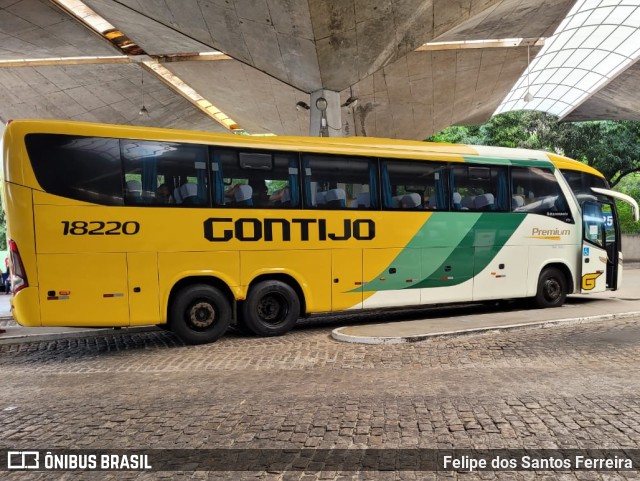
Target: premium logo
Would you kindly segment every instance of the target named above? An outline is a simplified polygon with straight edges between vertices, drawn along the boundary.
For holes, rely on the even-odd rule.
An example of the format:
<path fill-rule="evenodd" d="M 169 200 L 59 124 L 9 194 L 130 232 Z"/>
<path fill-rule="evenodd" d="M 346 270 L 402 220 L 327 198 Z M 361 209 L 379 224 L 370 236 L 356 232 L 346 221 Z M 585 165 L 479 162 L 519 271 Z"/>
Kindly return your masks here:
<path fill-rule="evenodd" d="M 567 236 L 571 234 L 571 229 L 557 229 L 559 228 L 551 229 L 542 229 L 533 227 L 531 233 L 531 235 L 527 237 L 530 238 L 548 240 L 561 240 L 562 236 Z"/>

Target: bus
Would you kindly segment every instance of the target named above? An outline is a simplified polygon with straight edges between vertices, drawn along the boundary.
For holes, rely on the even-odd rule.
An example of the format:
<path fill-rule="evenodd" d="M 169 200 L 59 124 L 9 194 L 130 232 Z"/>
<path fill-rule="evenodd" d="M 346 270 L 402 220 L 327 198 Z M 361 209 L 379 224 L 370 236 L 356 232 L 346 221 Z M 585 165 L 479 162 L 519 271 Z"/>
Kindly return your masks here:
<path fill-rule="evenodd" d="M 217 341 L 232 324 L 258 336 L 281 335 L 291 330 L 300 317 L 329 312 L 522 298 L 532 298 L 539 307 L 560 307 L 568 294 L 598 292 L 619 287 L 623 275 L 615 198 L 631 203 L 637 220 L 638 203 L 609 189 L 601 173 L 577 161 L 537 151 L 366 138 L 257 137 L 65 121 L 23 120 L 8 123 L 3 140 L 2 196 L 6 214 L 11 275 L 13 317 L 23 326 L 119 327 L 154 324 L 172 331 L 187 344 Z"/>

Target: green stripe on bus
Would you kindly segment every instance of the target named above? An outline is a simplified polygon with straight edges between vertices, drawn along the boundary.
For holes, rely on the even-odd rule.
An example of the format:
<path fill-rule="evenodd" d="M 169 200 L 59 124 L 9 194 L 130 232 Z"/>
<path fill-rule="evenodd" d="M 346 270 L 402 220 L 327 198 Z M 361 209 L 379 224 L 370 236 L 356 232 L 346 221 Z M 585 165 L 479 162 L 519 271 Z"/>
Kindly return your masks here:
<path fill-rule="evenodd" d="M 416 267 L 416 262 L 421 271 L 417 280 L 424 277 L 426 273 L 430 274 L 440 267 L 445 260 L 450 257 L 458 245 L 466 238 L 473 227 L 481 217 L 482 213 L 450 213 L 434 212 L 407 245 L 387 267 L 370 281 L 363 286 L 363 291 L 395 290 L 408 288 L 405 277 L 389 275 L 389 268 L 393 266 L 401 272 L 408 271 Z M 422 255 L 423 250 L 428 250 L 430 255 Z M 379 279 L 384 276 L 384 281 Z"/>
<path fill-rule="evenodd" d="M 362 290 L 366 292 L 450 286 L 461 284 L 486 268 L 524 220 L 527 214 L 483 213 L 434 213 L 396 258 L 381 272 L 363 286 Z M 406 276 L 398 276 L 390 275 L 389 270 L 392 266 L 402 273 L 409 272 L 417 267 L 421 270 L 418 281 L 407 285 Z"/>
<path fill-rule="evenodd" d="M 443 261 L 431 275 L 424 276 L 422 281 L 407 288 L 422 288 L 441 287 L 458 285 L 470 279 L 476 274 L 482 271 L 491 262 L 524 220 L 526 214 L 483 213 L 476 223 L 454 250 L 452 254 Z"/>

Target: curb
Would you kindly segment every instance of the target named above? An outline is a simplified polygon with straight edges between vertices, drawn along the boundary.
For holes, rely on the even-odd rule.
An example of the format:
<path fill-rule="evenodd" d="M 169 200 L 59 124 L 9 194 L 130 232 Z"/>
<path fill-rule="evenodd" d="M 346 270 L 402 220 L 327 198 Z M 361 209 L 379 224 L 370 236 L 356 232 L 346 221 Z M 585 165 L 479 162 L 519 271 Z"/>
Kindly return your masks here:
<path fill-rule="evenodd" d="M 538 321 L 526 323 L 465 329 L 402 337 L 358 336 L 346 334 L 339 332 L 346 327 L 334 329 L 331 334 L 332 338 L 339 341 L 351 343 L 377 345 L 410 343 L 437 339 L 439 338 L 459 336 L 474 334 L 496 332 L 504 330 L 509 330 L 552 327 L 558 325 L 574 325 L 600 321 L 609 321 L 613 320 L 631 318 L 640 316 L 640 311 L 633 311 L 624 313 L 610 314 L 542 321 Z"/>
<path fill-rule="evenodd" d="M 74 339 L 87 337 L 104 336 L 112 336 L 122 334 L 131 334 L 159 330 L 156 326 L 137 326 L 135 327 L 123 327 L 119 329 L 109 328 L 96 328 L 89 330 L 85 330 L 81 328 L 77 331 L 68 331 L 57 333 L 31 334 L 23 334 L 7 335 L 10 331 L 6 331 L 4 334 L 0 334 L 0 345 L 52 341 L 63 339 Z"/>

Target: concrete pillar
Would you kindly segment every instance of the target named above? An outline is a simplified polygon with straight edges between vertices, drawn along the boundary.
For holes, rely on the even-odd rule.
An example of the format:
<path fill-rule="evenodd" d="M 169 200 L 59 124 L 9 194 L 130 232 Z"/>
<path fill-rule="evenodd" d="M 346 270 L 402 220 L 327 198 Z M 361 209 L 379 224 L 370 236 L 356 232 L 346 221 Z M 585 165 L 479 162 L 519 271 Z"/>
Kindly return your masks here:
<path fill-rule="evenodd" d="M 333 137 L 342 137 L 342 125 L 340 99 L 339 93 L 334 91 L 326 90 L 318 90 L 310 94 L 310 136 Z M 322 110 L 318 106 L 322 107 L 325 102 L 318 102 L 318 99 L 326 99 L 326 109 Z"/>

